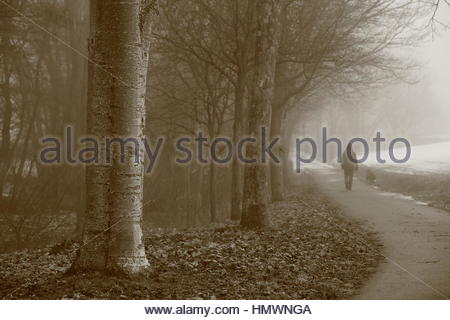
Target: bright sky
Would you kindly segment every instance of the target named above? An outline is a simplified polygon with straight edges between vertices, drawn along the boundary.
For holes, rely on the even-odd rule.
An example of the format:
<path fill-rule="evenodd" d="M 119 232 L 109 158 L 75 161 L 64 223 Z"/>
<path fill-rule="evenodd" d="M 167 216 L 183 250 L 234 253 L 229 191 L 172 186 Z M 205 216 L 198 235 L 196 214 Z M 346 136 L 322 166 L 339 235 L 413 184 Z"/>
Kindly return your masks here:
<path fill-rule="evenodd" d="M 433 39 L 428 39 L 423 48 L 417 49 L 417 55 L 419 60 L 424 64 L 423 73 L 432 83 L 432 90 L 434 95 L 439 99 L 436 100 L 443 102 L 449 110 L 450 115 L 450 34 L 450 30 L 436 24 L 438 29 L 438 33 L 434 35 Z M 450 24 L 450 9 L 443 3 L 438 12 L 436 17 L 440 22 Z"/>

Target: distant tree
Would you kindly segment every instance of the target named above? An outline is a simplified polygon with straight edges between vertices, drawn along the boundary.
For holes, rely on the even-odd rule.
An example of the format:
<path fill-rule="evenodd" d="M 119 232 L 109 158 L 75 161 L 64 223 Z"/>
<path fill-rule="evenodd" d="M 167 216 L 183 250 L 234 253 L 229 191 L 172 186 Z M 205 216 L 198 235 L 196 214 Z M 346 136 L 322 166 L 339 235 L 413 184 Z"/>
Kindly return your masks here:
<path fill-rule="evenodd" d="M 174 126 L 166 126 L 172 130 L 176 127 L 180 134 L 196 136 L 199 131 L 210 141 L 204 144 L 206 148 L 210 147 L 211 140 L 222 135 L 226 122 L 230 122 L 231 96 L 231 84 L 224 76 L 209 64 L 198 59 L 194 56 L 188 55 L 173 48 L 170 44 L 163 41 L 162 46 L 171 51 L 171 55 L 165 55 L 165 59 L 159 59 L 158 73 L 152 88 L 154 92 L 155 99 L 160 105 L 152 111 L 155 115 L 152 123 L 159 124 L 170 124 Z M 209 162 L 209 170 L 208 174 L 209 180 L 209 196 L 210 222 L 218 222 L 218 213 L 216 197 L 216 177 L 217 165 L 210 156 L 205 155 Z M 197 167 L 197 162 L 193 161 L 186 166 Z M 206 164 L 200 164 L 201 168 Z"/>
<path fill-rule="evenodd" d="M 82 132 L 83 112 L 76 112 L 84 106 L 85 62 L 79 53 L 84 51 L 87 10 L 85 4 L 86 0 L 78 1 L 75 9 L 72 2 L 44 0 L 38 2 L 27 0 L 23 1 L 5 1 L 0 4 L 0 77 L 3 81 L 0 85 L 0 119 L 2 134 L 0 141 L 0 186 L 0 215 L 8 227 L 2 242 L 9 242 L 8 246 L 28 247 L 41 245 L 45 242 L 64 237 L 55 231 L 63 225 L 63 230 L 71 230 L 72 225 L 66 222 L 74 211 L 80 218 L 83 205 L 81 195 L 84 189 L 82 179 L 74 179 L 81 175 L 82 168 L 68 165 L 55 166 L 51 167 L 42 165 L 39 160 L 40 139 L 47 135 L 61 135 L 65 124 L 77 125 L 78 132 Z M 14 235 L 15 241 L 11 244 L 9 229 Z M 78 53 L 67 47 L 67 43 L 78 49 Z M 49 32 L 44 32 L 37 24 Z"/>
<path fill-rule="evenodd" d="M 286 114 L 290 108 L 309 107 L 301 102 L 312 95 L 330 95 L 350 97 L 363 91 L 402 79 L 412 66 L 410 62 L 396 56 L 394 50 L 408 45 L 424 36 L 421 32 L 413 31 L 416 22 L 422 15 L 423 5 L 414 1 L 381 0 L 359 1 L 338 0 L 334 1 L 319 0 L 305 2 L 291 1 L 282 15 L 282 26 L 283 30 L 277 64 L 274 99 L 272 107 L 271 136 L 282 136 Z M 283 166 L 289 162 L 285 158 L 280 165 L 271 164 L 271 180 L 272 200 L 277 201 L 284 200 Z M 279 156 L 287 157 L 287 149 L 281 141 L 278 152 Z"/>
<path fill-rule="evenodd" d="M 231 135 L 236 145 L 245 133 L 247 125 L 247 117 L 246 106 L 248 98 L 248 85 L 253 67 L 254 49 L 254 32 L 255 0 L 234 0 L 230 1 L 208 0 L 190 0 L 186 1 L 172 0 L 161 5 L 161 14 L 166 26 L 156 33 L 156 38 L 173 46 L 169 51 L 181 53 L 184 60 L 188 59 L 201 61 L 223 76 L 232 86 L 234 91 L 230 99 L 233 103 L 233 123 Z M 242 205 L 243 179 L 241 163 L 234 156 L 231 171 L 231 199 L 230 218 L 236 221 L 240 220 Z"/>

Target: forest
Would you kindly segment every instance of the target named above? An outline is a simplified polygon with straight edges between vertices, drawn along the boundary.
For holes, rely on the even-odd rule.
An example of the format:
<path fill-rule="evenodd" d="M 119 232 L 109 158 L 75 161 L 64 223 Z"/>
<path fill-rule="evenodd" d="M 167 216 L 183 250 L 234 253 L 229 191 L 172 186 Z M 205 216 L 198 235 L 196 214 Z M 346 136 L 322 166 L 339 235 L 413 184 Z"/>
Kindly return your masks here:
<path fill-rule="evenodd" d="M 8 299 L 246 299 L 351 298 L 377 270 L 378 263 L 384 259 L 383 241 L 355 219 L 346 217 L 344 207 L 331 199 L 320 187 L 309 170 L 295 170 L 299 160 L 311 158 L 311 149 L 298 150 L 298 136 L 318 142 L 313 158 L 339 159 L 347 141 L 355 137 L 373 137 L 381 128 L 388 142 L 397 137 L 410 137 L 407 123 L 414 123 L 402 101 L 381 100 L 401 86 L 420 81 L 420 64 L 409 53 L 445 28 L 437 13 L 446 3 L 403 0 L 143 0 L 126 2 L 111 0 L 0 0 L 0 261 L 1 297 Z M 323 127 L 343 141 L 342 150 L 322 145 Z M 380 186 L 391 192 L 393 181 Z"/>

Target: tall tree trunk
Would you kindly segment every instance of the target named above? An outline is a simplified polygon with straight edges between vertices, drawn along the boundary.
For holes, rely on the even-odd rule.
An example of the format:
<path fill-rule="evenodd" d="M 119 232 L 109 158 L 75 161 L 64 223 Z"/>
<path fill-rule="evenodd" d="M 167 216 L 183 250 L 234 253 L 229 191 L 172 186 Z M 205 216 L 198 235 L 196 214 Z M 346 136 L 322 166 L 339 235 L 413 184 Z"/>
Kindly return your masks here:
<path fill-rule="evenodd" d="M 245 119 L 244 113 L 248 80 L 249 68 L 249 61 L 251 50 L 253 47 L 251 41 L 252 28 L 254 27 L 254 20 L 256 4 L 256 0 L 247 0 L 245 12 L 245 21 L 241 21 L 239 13 L 239 5 L 236 6 L 235 15 L 235 24 L 237 37 L 236 39 L 238 47 L 238 66 L 234 96 L 235 101 L 234 106 L 234 111 L 233 134 L 234 144 L 236 147 L 245 132 L 244 118 Z M 243 190 L 243 167 L 236 154 L 233 158 L 232 167 L 231 202 L 230 219 L 234 221 L 239 221 L 241 217 Z M 242 22 L 242 29 L 238 27 Z M 237 3 L 242 0 L 236 0 L 236 5 Z"/>
<path fill-rule="evenodd" d="M 70 1 L 66 3 L 71 18 L 69 26 L 70 45 L 78 51 L 68 50 L 68 54 L 70 66 L 67 79 L 67 86 L 69 87 L 70 107 L 63 110 L 64 114 L 64 124 L 73 124 L 77 129 L 77 134 L 81 136 L 86 136 L 86 73 L 87 65 L 86 61 L 78 52 L 81 52 L 87 56 L 87 52 L 86 38 L 88 37 L 89 27 L 87 20 L 89 12 L 89 0 L 80 0 L 76 2 Z M 74 175 L 80 176 L 75 187 L 76 191 L 77 204 L 75 208 L 76 216 L 76 226 L 74 234 L 75 239 L 80 240 L 82 236 L 82 227 L 84 222 L 85 204 L 85 177 L 86 173 L 84 167 L 77 167 L 73 168 L 65 168 L 65 170 L 72 170 Z"/>
<path fill-rule="evenodd" d="M 108 88 L 112 86 L 113 80 L 109 73 L 111 69 L 107 56 L 109 45 L 105 33 L 107 33 L 107 22 L 102 19 L 101 13 L 106 2 L 102 6 L 102 0 L 91 0 L 90 7 L 90 25 L 88 79 L 87 126 L 87 134 L 102 142 L 111 131 L 111 113 L 110 106 L 112 102 Z M 109 167 L 103 163 L 86 166 L 86 209 L 81 248 L 72 267 L 75 271 L 79 269 L 94 270 L 106 270 L 108 250 L 108 234 L 109 218 L 108 214 L 110 187 L 110 180 Z M 100 151 L 99 158 L 104 160 L 104 145 L 100 143 Z"/>
<path fill-rule="evenodd" d="M 210 206 L 210 216 L 211 222 L 217 222 L 217 208 L 216 191 L 216 187 L 215 182 L 216 170 L 215 165 L 212 160 L 210 163 L 209 182 L 209 186 L 210 192 L 209 196 Z"/>
<path fill-rule="evenodd" d="M 196 188 L 196 192 L 197 196 L 196 200 L 196 204 L 194 212 L 194 227 L 201 223 L 201 220 L 200 220 L 203 215 L 204 208 L 203 201 L 203 197 L 204 191 L 203 193 L 204 179 L 204 166 L 199 164 L 198 169 L 198 180 Z"/>
<path fill-rule="evenodd" d="M 185 186 L 184 190 L 185 194 L 185 219 L 183 225 L 187 228 L 191 227 L 193 225 L 192 210 L 193 212 L 192 199 L 192 191 L 191 182 L 192 168 L 192 164 L 190 164 L 190 165 L 186 167 L 184 171 L 185 175 Z"/>
<path fill-rule="evenodd" d="M 286 142 L 282 138 L 282 133 L 283 123 L 287 102 L 284 96 L 286 88 L 283 85 L 285 75 L 289 73 L 289 66 L 285 63 L 283 64 L 277 64 L 275 70 L 274 98 L 273 99 L 271 119 L 271 138 L 273 139 L 277 137 L 280 138 L 279 142 L 274 150 L 277 155 L 281 157 L 281 163 L 277 164 L 272 161 L 270 165 L 271 185 L 271 200 L 275 202 L 284 200 L 284 188 L 283 169 L 286 165 L 284 156 Z M 288 29 L 287 8 L 286 6 L 280 15 L 281 33 L 281 44 L 287 41 L 286 37 L 289 33 Z"/>
<path fill-rule="evenodd" d="M 245 97 L 246 83 L 247 82 L 246 75 L 246 71 L 240 69 L 235 89 L 235 98 L 233 130 L 234 145 L 236 146 L 242 137 L 243 129 L 243 110 Z M 236 155 L 233 159 L 232 166 L 231 200 L 231 212 L 230 219 L 237 222 L 241 217 L 242 203 L 242 194 L 243 190 L 242 185 L 242 165 Z"/>
<path fill-rule="evenodd" d="M 141 2 L 120 2 L 113 0 L 91 0 L 91 41 L 89 74 L 88 133 L 103 141 L 106 136 L 112 137 L 133 138 L 141 142 L 145 121 L 145 93 L 147 73 L 147 44 L 142 31 Z M 141 228 L 143 197 L 143 150 L 140 142 L 139 161 L 135 161 L 133 144 L 127 144 L 125 151 L 125 162 L 120 161 L 121 154 L 119 146 L 115 144 L 112 149 L 113 166 L 99 165 L 89 165 L 87 169 L 87 208 L 82 247 L 74 264 L 74 268 L 107 271 L 130 274 L 139 272 L 149 266 L 145 253 Z M 101 145 L 100 159 L 104 159 L 105 146 Z"/>
<path fill-rule="evenodd" d="M 2 88 L 2 92 L 4 103 L 4 111 L 2 115 L 2 124 L 0 154 L 0 200 L 2 199 L 4 187 L 7 177 L 10 165 L 10 157 L 11 135 L 11 125 L 13 109 L 11 94 L 11 68 L 8 60 L 10 44 L 9 38 L 5 36 L 2 44 L 4 47 L 3 59 L 4 81 Z"/>
<path fill-rule="evenodd" d="M 270 128 L 271 108 L 274 88 L 275 68 L 280 37 L 280 13 L 281 5 L 278 0 L 262 0 L 257 2 L 256 12 L 257 16 L 257 32 L 255 62 L 255 76 L 251 91 L 251 102 L 249 112 L 249 132 L 251 136 L 256 137 L 260 134 L 261 127 L 265 127 L 268 132 Z M 245 227 L 257 228 L 265 226 L 267 222 L 266 213 L 266 209 L 268 201 L 267 191 L 268 175 L 268 167 L 264 164 L 253 164 L 245 167 L 244 183 L 243 206 L 241 225 Z M 252 158 L 261 159 L 260 153 L 259 142 L 258 145 L 253 144 L 249 144 L 247 150 L 247 158 Z"/>
<path fill-rule="evenodd" d="M 270 167 L 271 189 L 272 201 L 282 201 L 284 198 L 284 189 L 283 168 L 286 164 L 283 156 L 286 151 L 284 147 L 284 142 L 282 138 L 282 127 L 284 115 L 284 109 L 280 106 L 275 105 L 272 111 L 271 124 L 271 138 L 279 137 L 280 139 L 279 144 L 276 145 L 276 149 L 274 149 L 274 152 L 281 157 L 281 163 L 277 164 L 271 161 Z"/>

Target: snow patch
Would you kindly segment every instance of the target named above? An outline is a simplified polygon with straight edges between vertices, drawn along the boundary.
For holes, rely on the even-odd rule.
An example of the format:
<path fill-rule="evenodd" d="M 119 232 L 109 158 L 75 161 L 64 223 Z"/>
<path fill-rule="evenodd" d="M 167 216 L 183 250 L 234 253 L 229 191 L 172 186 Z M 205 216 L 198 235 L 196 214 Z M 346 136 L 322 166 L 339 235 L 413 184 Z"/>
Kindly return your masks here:
<path fill-rule="evenodd" d="M 402 200 L 415 201 L 415 199 L 411 196 L 405 195 L 400 193 L 388 192 L 378 192 L 379 195 L 387 197 L 391 197 L 395 199 Z"/>
<path fill-rule="evenodd" d="M 376 153 L 372 152 L 364 164 L 370 166 L 382 169 L 389 172 L 408 174 L 445 173 L 450 173 L 450 141 L 431 144 L 415 146 L 411 146 L 411 158 L 405 163 L 398 164 L 393 162 L 390 158 L 388 149 L 381 152 L 381 159 L 386 160 L 386 164 L 380 164 L 376 158 Z M 406 153 L 406 148 L 402 146 L 394 149 L 394 155 L 399 159 L 403 158 Z"/>

